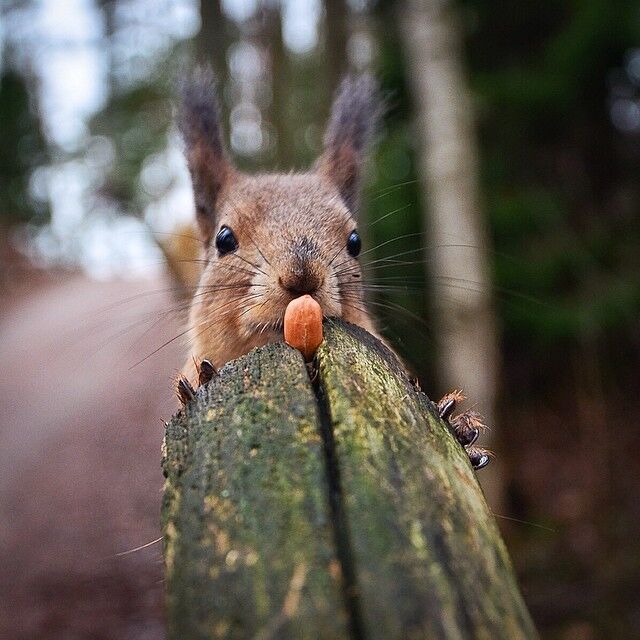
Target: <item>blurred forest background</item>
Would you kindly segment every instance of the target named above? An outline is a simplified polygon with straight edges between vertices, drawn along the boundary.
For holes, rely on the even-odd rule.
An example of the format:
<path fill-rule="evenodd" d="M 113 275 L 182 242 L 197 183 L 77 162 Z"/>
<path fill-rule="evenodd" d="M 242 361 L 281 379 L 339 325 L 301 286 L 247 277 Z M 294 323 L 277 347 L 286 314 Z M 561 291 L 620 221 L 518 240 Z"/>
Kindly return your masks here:
<path fill-rule="evenodd" d="M 188 286 L 193 286 L 192 197 L 172 112 L 176 86 L 195 61 L 210 61 L 218 76 L 230 149 L 239 165 L 246 170 L 307 168 L 317 155 L 333 91 L 344 71 L 374 70 L 388 96 L 389 110 L 369 170 L 360 223 L 369 278 L 378 288 L 371 301 L 384 332 L 414 369 L 431 398 L 460 385 L 495 426 L 487 437 L 498 458 L 481 476 L 513 558 L 527 603 L 543 637 L 570 640 L 640 637 L 640 335 L 640 3 L 635 1 L 391 0 L 2 0 L 0 33 L 0 437 L 4 477 L 0 487 L 5 593 L 12 590 L 0 628 L 13 638 L 162 638 L 160 553 L 157 545 L 125 556 L 117 554 L 151 541 L 158 530 L 160 420 L 171 414 L 171 379 L 182 363 L 176 341 Z"/>

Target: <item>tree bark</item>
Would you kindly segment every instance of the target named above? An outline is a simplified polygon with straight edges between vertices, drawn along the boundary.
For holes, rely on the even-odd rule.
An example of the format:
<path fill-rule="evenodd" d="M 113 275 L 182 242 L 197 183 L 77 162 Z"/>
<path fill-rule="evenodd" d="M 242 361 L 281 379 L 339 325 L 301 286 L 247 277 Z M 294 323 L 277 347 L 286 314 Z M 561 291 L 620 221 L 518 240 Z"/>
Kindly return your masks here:
<path fill-rule="evenodd" d="M 493 425 L 498 363 L 497 356 L 495 320 L 492 307 L 488 256 L 489 242 L 480 207 L 478 188 L 477 152 L 472 107 L 462 62 L 462 45 L 453 4 L 448 0 L 409 0 L 402 13 L 403 41 L 417 118 L 416 137 L 423 189 L 430 204 L 424 218 L 428 241 L 426 250 L 436 293 L 435 323 L 437 330 L 441 392 L 464 386 L 465 394 L 472 399 L 489 424 Z M 492 505 L 498 508 L 500 503 L 499 473 L 493 473 L 491 485 L 484 485 Z"/>
<path fill-rule="evenodd" d="M 225 366 L 166 427 L 163 463 L 166 480 L 163 507 L 164 549 L 167 582 L 169 638 L 184 640 L 218 638 L 364 638 L 368 639 L 455 638 L 529 639 L 537 636 L 519 592 L 503 542 L 465 454 L 424 393 L 414 389 L 392 352 L 360 328 L 333 321 L 325 323 L 325 340 L 309 373 L 298 352 L 280 343 L 261 348 Z"/>

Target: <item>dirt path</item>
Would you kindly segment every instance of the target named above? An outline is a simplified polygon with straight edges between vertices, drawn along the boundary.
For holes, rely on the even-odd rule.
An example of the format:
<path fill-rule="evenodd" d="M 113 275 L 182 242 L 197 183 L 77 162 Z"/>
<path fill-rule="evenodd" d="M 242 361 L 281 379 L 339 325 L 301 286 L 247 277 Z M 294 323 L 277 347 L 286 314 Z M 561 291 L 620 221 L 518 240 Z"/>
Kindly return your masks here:
<path fill-rule="evenodd" d="M 98 283 L 76 277 L 39 289 L 4 309 L 0 323 L 0 562 L 0 637 L 56 639 L 84 638 L 125 639 L 162 639 L 162 572 L 160 543 L 122 556 L 115 555 L 158 538 L 162 479 L 160 468 L 161 418 L 168 418 L 176 407 L 170 381 L 184 360 L 181 340 L 176 340 L 134 368 L 129 368 L 182 330 L 178 318 L 162 316 L 167 309 L 178 307 L 165 282 L 120 282 Z"/>

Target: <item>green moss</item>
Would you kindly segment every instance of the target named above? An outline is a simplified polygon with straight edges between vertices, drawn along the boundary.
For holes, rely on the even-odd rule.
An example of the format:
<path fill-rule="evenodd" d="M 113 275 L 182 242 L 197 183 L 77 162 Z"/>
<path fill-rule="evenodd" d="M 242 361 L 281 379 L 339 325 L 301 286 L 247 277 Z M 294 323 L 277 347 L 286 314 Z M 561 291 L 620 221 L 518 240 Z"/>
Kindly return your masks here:
<path fill-rule="evenodd" d="M 361 329 L 339 323 L 329 323 L 317 358 L 320 405 L 299 354 L 281 344 L 264 347 L 230 364 L 167 426 L 164 468 L 167 478 L 163 510 L 170 638 L 349 638 L 360 627 L 358 638 L 536 638 L 534 630 L 517 588 L 506 551 L 467 458 L 424 394 L 415 391 L 394 355 Z M 351 590 L 342 591 L 342 574 Z"/>
<path fill-rule="evenodd" d="M 369 638 L 529 638 L 537 637 L 517 588 L 505 548 L 464 451 L 434 412 L 428 397 L 415 391 L 394 357 L 355 327 L 331 324 L 317 357 L 323 388 L 328 401 L 347 516 L 347 524 Z"/>
<path fill-rule="evenodd" d="M 198 392 L 196 399 L 167 426 L 165 471 L 169 473 L 164 496 L 165 556 L 167 570 L 169 635 L 173 638 L 247 638 L 275 627 L 277 638 L 346 638 L 339 587 L 328 568 L 334 558 L 325 493 L 324 461 L 317 423 L 315 398 L 300 354 L 282 345 L 274 345 L 224 367 L 219 378 Z M 305 571 L 304 587 L 292 614 L 282 614 L 294 575 L 303 562 Z"/>

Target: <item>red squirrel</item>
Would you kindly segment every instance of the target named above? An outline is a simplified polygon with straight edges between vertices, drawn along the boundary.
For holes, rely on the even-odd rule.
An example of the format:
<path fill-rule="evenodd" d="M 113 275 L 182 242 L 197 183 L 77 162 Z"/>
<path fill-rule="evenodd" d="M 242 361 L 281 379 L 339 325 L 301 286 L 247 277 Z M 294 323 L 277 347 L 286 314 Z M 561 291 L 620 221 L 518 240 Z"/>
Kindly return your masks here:
<path fill-rule="evenodd" d="M 324 137 L 323 151 L 311 170 L 301 173 L 248 175 L 235 169 L 224 146 L 214 79 L 210 70 L 198 69 L 184 88 L 178 122 L 185 146 L 185 154 L 193 186 L 197 220 L 204 248 L 204 268 L 190 308 L 188 334 L 192 342 L 191 362 L 196 363 L 200 384 L 206 382 L 223 364 L 257 347 L 283 339 L 283 318 L 287 305 L 297 296 L 310 295 L 318 302 L 325 317 L 338 317 L 378 335 L 364 298 L 361 269 L 358 259 L 362 244 L 357 229 L 357 212 L 363 167 L 368 148 L 384 111 L 377 84 L 371 75 L 345 78 L 338 89 Z M 477 469 L 490 461 L 486 451 L 472 446 L 482 426 L 481 418 L 472 411 L 455 417 L 450 423 Z M 447 420 L 463 395 L 453 392 L 437 403 L 442 417 Z M 178 392 L 183 402 L 194 394 L 187 377 L 178 381 Z"/>

